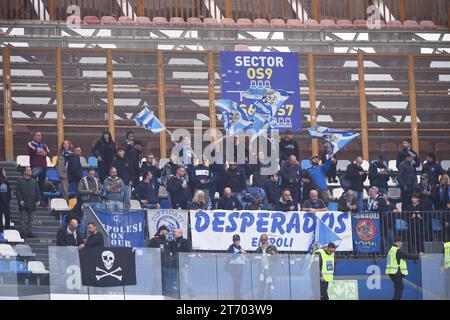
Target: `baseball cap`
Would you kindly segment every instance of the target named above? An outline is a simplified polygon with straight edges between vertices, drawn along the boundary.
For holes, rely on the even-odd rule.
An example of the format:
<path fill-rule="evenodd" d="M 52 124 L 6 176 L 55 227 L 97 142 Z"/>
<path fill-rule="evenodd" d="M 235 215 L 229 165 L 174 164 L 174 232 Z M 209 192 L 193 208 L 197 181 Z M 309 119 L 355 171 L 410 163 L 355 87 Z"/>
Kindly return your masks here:
<path fill-rule="evenodd" d="M 235 241 L 240 240 L 240 236 L 238 234 L 234 234 L 236 235 L 233 235 L 233 241 Z"/>

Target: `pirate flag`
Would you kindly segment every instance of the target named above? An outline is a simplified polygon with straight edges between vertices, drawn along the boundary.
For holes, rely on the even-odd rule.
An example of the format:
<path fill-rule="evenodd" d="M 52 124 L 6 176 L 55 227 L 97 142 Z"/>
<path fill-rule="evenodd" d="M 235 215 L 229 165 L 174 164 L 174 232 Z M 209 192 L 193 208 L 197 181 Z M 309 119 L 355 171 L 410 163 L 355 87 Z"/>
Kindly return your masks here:
<path fill-rule="evenodd" d="M 81 270 L 82 285 L 94 287 L 108 287 L 132 285 L 136 285 L 136 275 L 135 254 L 132 248 L 119 248 L 111 247 L 107 248 L 101 247 L 87 247 L 79 251 Z"/>

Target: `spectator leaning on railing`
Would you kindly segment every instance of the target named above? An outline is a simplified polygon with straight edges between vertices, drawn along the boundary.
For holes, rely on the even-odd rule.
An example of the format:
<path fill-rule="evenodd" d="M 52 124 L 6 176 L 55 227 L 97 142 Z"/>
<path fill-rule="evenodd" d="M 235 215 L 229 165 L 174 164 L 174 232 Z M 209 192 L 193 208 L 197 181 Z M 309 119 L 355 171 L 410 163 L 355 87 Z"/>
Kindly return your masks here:
<path fill-rule="evenodd" d="M 310 191 L 309 199 L 305 200 L 302 205 L 302 210 L 305 211 L 314 213 L 319 212 L 328 211 L 327 207 L 324 203 L 322 199 L 318 198 L 318 193 L 315 189 Z"/>
<path fill-rule="evenodd" d="M 221 210 L 242 210 L 242 206 L 240 201 L 235 197 L 233 195 L 231 189 L 227 187 L 227 188 L 224 189 L 223 196 L 219 199 L 218 204 L 218 209 Z"/>
<path fill-rule="evenodd" d="M 277 210 L 285 212 L 297 210 L 298 206 L 293 200 L 289 189 L 286 188 L 282 190 L 280 199 L 279 200 L 277 204 Z"/>
<path fill-rule="evenodd" d="M 109 210 L 121 210 L 124 208 L 123 201 L 123 191 L 125 186 L 123 180 L 117 176 L 117 169 L 112 166 L 109 172 L 109 176 L 105 180 L 103 186 L 103 190 L 105 194 L 106 204 L 106 208 Z"/>

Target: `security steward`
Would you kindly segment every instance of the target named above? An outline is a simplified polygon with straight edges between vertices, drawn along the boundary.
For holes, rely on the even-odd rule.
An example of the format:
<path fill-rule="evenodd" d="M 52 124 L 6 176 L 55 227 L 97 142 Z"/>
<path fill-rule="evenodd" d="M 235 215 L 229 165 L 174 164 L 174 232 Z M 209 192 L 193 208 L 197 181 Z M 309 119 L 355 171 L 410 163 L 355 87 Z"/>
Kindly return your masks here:
<path fill-rule="evenodd" d="M 403 241 L 401 237 L 395 237 L 393 246 L 390 249 L 387 256 L 386 271 L 385 273 L 390 277 L 394 285 L 394 295 L 392 300 L 401 300 L 402 294 L 404 287 L 403 282 L 403 278 L 408 275 L 408 270 L 407 265 L 405 260 L 408 259 L 412 260 L 416 260 L 425 255 L 421 252 L 417 255 L 407 253 L 401 249 L 403 245 Z"/>
<path fill-rule="evenodd" d="M 449 299 L 450 299 L 450 242 L 445 242 L 444 245 L 444 261 L 445 281 L 445 290 L 446 298 Z"/>
<path fill-rule="evenodd" d="M 334 253 L 336 249 L 335 244 L 331 242 L 325 247 L 317 250 L 315 253 L 317 253 L 319 257 L 320 282 L 320 292 L 321 300 L 329 300 L 328 291 L 329 282 L 333 281 L 335 269 L 334 265 L 335 265 Z"/>

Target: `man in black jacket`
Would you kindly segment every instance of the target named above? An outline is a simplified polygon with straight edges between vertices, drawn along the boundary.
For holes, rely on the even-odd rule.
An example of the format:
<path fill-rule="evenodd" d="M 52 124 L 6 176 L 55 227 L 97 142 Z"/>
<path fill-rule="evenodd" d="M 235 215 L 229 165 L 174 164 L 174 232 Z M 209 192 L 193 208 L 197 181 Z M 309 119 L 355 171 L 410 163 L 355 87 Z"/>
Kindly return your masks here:
<path fill-rule="evenodd" d="M 414 160 L 412 155 L 408 153 L 402 162 L 399 166 L 399 171 L 397 175 L 397 181 L 401 190 L 402 209 L 404 212 L 405 207 L 409 205 L 412 193 L 414 188 L 417 183 L 416 171 L 414 165 Z"/>
<path fill-rule="evenodd" d="M 291 155 L 288 160 L 281 164 L 280 172 L 279 172 L 282 179 L 282 188 L 288 188 L 292 196 L 293 201 L 297 204 L 297 203 L 301 203 L 301 196 L 300 191 L 302 180 L 302 170 L 295 156 Z"/>
<path fill-rule="evenodd" d="M 57 246 L 75 246 L 80 248 L 80 247 L 83 243 L 83 239 L 81 234 L 78 228 L 78 220 L 75 218 L 71 218 L 67 227 L 64 226 L 60 228 L 57 232 L 56 238 L 56 242 Z"/>
<path fill-rule="evenodd" d="M 140 173 L 139 162 L 140 155 L 142 152 L 142 142 L 135 140 L 134 132 L 128 131 L 126 134 L 126 141 L 123 145 L 123 149 L 125 150 L 125 157 L 129 160 L 132 167 L 132 181 L 135 186 L 139 183 L 139 177 Z"/>
<path fill-rule="evenodd" d="M 184 177 L 186 172 L 184 166 L 177 166 L 176 174 L 170 177 L 167 184 L 167 191 L 169 192 L 170 196 L 171 207 L 174 209 L 186 209 L 189 199 L 189 189 L 187 181 Z"/>
<path fill-rule="evenodd" d="M 129 209 L 131 206 L 130 200 L 131 196 L 131 187 L 135 179 L 134 174 L 134 169 L 133 165 L 130 160 L 125 157 L 125 152 L 124 148 L 117 148 L 117 154 L 112 163 L 112 167 L 115 167 L 117 170 L 117 176 L 123 180 L 125 186 L 123 192 L 123 200 L 125 209 Z"/>
<path fill-rule="evenodd" d="M 223 196 L 219 199 L 218 204 L 218 209 L 221 210 L 242 210 L 242 206 L 240 201 L 234 197 L 233 197 L 231 189 L 227 187 L 227 188 L 224 189 Z"/>
<path fill-rule="evenodd" d="M 363 208 L 363 196 L 364 182 L 367 178 L 367 173 L 362 167 L 363 160 L 362 157 L 358 156 L 353 163 L 349 164 L 347 168 L 347 172 L 346 175 L 347 179 L 351 181 L 350 189 L 354 191 L 357 199 L 359 208 Z"/>
<path fill-rule="evenodd" d="M 277 204 L 281 194 L 281 189 L 278 183 L 279 179 L 279 178 L 278 174 L 276 174 L 271 176 L 269 180 L 266 180 L 265 185 L 265 190 L 267 197 L 267 210 L 276 210 Z"/>
<path fill-rule="evenodd" d="M 103 234 L 97 231 L 97 227 L 95 223 L 91 222 L 87 224 L 88 233 L 89 235 L 85 243 L 80 245 L 79 248 L 82 249 L 86 247 L 104 247 L 104 239 Z"/>
<path fill-rule="evenodd" d="M 133 191 L 132 194 L 134 198 L 141 202 L 142 206 L 151 209 L 159 208 L 158 199 L 156 192 L 156 187 L 153 180 L 151 171 L 145 171 L 143 175 L 143 179 Z"/>
<path fill-rule="evenodd" d="M 142 162 L 141 168 L 140 169 L 140 173 L 142 177 L 146 171 L 150 171 L 152 174 L 152 181 L 153 181 L 156 188 L 156 194 L 159 195 L 159 188 L 160 184 L 158 180 L 161 176 L 162 172 L 162 169 L 159 163 L 155 158 L 155 157 L 153 153 L 149 153 L 146 157 L 146 161 Z"/>
<path fill-rule="evenodd" d="M 281 162 L 286 161 L 288 160 L 289 156 L 293 155 L 297 158 L 295 159 L 300 159 L 299 150 L 299 148 L 297 142 L 293 140 L 293 132 L 290 130 L 288 130 L 285 137 L 281 140 L 279 145 L 280 151 L 280 160 Z"/>
<path fill-rule="evenodd" d="M 236 162 L 229 162 L 229 168 L 225 171 L 224 178 L 224 187 L 229 187 L 232 192 L 234 197 L 235 197 L 241 202 L 243 197 L 247 190 L 247 186 L 245 176 L 242 170 L 238 170 Z"/>
<path fill-rule="evenodd" d="M 400 169 L 400 164 L 404 161 L 408 154 L 412 157 L 412 163 L 415 168 L 421 167 L 420 166 L 420 162 L 418 154 L 412 149 L 410 140 L 404 140 L 403 143 L 403 149 L 398 153 L 396 163 L 397 169 L 401 170 Z"/>
<path fill-rule="evenodd" d="M 173 257 L 171 266 L 170 271 L 171 271 L 170 278 L 173 282 L 173 286 L 178 289 L 178 282 L 182 288 L 183 287 L 188 296 L 193 296 L 191 286 L 189 281 L 187 277 L 189 273 L 187 272 L 181 272 L 181 278 L 177 279 L 180 272 L 177 272 L 180 267 L 184 269 L 189 268 L 189 264 L 185 263 L 182 265 L 179 264 L 180 260 L 177 253 L 185 253 L 193 251 L 188 240 L 183 237 L 183 233 L 181 229 L 178 228 L 173 230 L 173 235 L 174 239 L 169 242 L 170 251 Z M 187 261 L 187 259 L 182 259 L 182 261 Z"/>
<path fill-rule="evenodd" d="M 278 202 L 277 206 L 277 210 L 280 211 L 284 212 L 295 211 L 297 207 L 297 205 L 293 200 L 289 189 L 286 188 L 282 190 L 282 191 L 280 199 Z"/>
<path fill-rule="evenodd" d="M 427 153 L 426 158 L 426 163 L 423 165 L 422 174 L 427 174 L 429 179 L 429 183 L 434 187 L 436 187 L 439 183 L 439 176 L 445 174 L 445 172 L 439 163 L 436 162 L 436 158 L 435 154 L 430 152 L 431 153 Z"/>
<path fill-rule="evenodd" d="M 81 153 L 81 148 L 77 146 L 73 150 L 73 155 L 68 162 L 67 167 L 68 182 L 72 186 L 72 190 L 77 194 L 78 194 L 78 186 L 80 181 L 83 176 L 83 171 L 80 159 Z"/>
<path fill-rule="evenodd" d="M 369 178 L 371 187 L 377 187 L 382 194 L 387 193 L 388 189 L 388 185 L 389 177 L 388 167 L 385 161 L 384 155 L 380 154 L 377 161 L 373 161 L 370 165 L 369 170 Z"/>
<path fill-rule="evenodd" d="M 173 255 L 177 255 L 180 252 L 189 252 L 193 251 L 188 240 L 183 237 L 183 233 L 181 229 L 177 228 L 179 229 L 174 229 L 173 234 L 173 238 L 174 239 L 169 242 L 170 249 Z"/>

